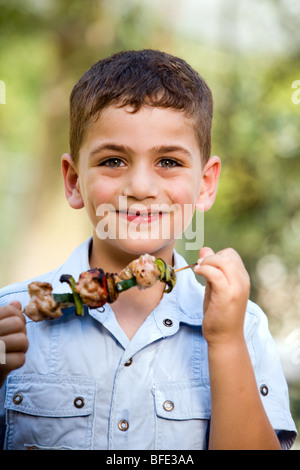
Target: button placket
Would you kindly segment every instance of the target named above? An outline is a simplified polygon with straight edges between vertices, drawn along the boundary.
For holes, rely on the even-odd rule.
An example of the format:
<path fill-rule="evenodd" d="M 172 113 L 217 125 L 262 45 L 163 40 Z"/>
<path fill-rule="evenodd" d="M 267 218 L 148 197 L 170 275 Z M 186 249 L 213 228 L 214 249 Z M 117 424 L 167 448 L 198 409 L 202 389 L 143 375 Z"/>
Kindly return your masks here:
<path fill-rule="evenodd" d="M 131 377 L 136 367 L 142 367 L 138 354 L 145 347 L 164 337 L 174 333 L 176 322 L 171 320 L 168 327 L 164 326 L 163 321 L 166 317 L 166 313 L 160 312 L 156 313 L 148 318 L 147 335 L 142 336 L 142 327 L 136 336 L 132 339 L 130 343 L 124 345 L 124 350 L 119 363 L 119 366 L 116 372 L 112 393 L 112 398 L 110 410 L 109 443 L 109 449 L 115 446 L 122 445 L 124 441 L 130 433 L 129 428 L 136 424 L 131 421 L 136 419 L 131 412 L 134 407 L 131 401 L 130 395 L 128 395 L 128 391 L 132 385 Z"/>
<path fill-rule="evenodd" d="M 268 385 L 262 384 L 260 387 L 260 392 L 262 396 L 267 396 L 269 392 L 269 390 L 267 386 Z"/>

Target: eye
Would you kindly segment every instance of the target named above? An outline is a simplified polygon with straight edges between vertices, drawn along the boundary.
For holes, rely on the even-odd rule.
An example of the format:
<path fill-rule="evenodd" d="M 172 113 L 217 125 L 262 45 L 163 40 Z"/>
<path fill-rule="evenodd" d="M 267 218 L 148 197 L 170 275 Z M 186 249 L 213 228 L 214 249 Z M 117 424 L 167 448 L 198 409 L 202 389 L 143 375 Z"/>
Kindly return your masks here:
<path fill-rule="evenodd" d="M 180 166 L 179 162 L 176 161 L 176 160 L 168 158 L 164 158 L 159 161 L 158 166 L 162 167 L 163 168 L 172 168 L 178 166 Z"/>
<path fill-rule="evenodd" d="M 123 161 L 119 158 L 115 157 L 113 157 L 101 162 L 100 166 L 105 166 L 111 168 L 116 168 L 121 167 L 125 165 Z"/>

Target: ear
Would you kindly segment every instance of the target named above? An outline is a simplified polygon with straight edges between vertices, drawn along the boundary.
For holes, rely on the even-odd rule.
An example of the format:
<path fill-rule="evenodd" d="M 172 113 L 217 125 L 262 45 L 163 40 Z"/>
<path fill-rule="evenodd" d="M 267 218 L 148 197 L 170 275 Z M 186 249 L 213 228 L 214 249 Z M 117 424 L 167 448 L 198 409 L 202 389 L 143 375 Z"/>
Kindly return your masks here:
<path fill-rule="evenodd" d="M 65 194 L 70 206 L 75 209 L 80 209 L 85 206 L 80 192 L 79 182 L 77 169 L 75 164 L 70 154 L 63 154 L 61 161 L 61 165 L 64 183 L 65 189 Z"/>
<path fill-rule="evenodd" d="M 221 161 L 219 157 L 213 155 L 207 162 L 202 171 L 202 178 L 200 192 L 196 204 L 196 209 L 204 212 L 209 210 L 212 206 L 214 202 L 216 195 L 221 168 Z"/>

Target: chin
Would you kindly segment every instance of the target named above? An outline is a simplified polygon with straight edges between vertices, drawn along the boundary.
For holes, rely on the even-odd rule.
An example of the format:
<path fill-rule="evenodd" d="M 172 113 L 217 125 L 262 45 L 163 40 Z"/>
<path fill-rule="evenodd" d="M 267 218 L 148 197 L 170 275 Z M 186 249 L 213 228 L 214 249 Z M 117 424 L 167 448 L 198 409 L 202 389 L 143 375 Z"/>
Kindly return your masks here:
<path fill-rule="evenodd" d="M 118 240 L 116 249 L 123 251 L 136 256 L 141 255 L 146 253 L 151 254 L 159 253 L 161 251 L 169 249 L 172 250 L 176 242 L 172 240 L 168 240 L 134 239 L 136 240 L 128 239 L 125 240 Z"/>

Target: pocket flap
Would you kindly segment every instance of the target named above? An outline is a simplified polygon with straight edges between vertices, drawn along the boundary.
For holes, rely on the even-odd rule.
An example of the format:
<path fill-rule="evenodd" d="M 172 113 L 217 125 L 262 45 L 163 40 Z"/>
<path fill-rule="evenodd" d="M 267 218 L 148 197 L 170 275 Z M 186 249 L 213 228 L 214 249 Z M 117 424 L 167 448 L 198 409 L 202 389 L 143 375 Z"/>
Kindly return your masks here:
<path fill-rule="evenodd" d="M 54 376 L 28 375 L 13 375 L 8 378 L 5 405 L 6 409 L 37 416 L 52 417 L 86 416 L 91 414 L 94 403 L 96 384 L 95 380 L 82 377 Z"/>
<path fill-rule="evenodd" d="M 155 403 L 157 416 L 167 419 L 181 420 L 196 419 L 210 419 L 210 389 L 208 386 L 177 383 L 168 383 L 166 384 L 158 384 L 153 387 L 153 391 L 155 399 Z"/>

